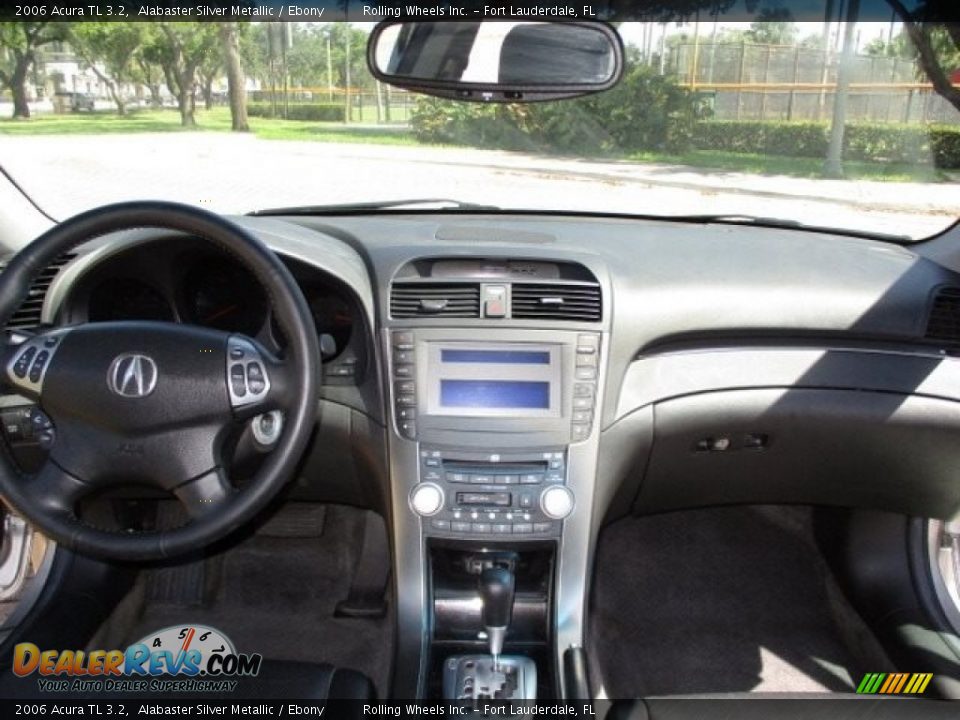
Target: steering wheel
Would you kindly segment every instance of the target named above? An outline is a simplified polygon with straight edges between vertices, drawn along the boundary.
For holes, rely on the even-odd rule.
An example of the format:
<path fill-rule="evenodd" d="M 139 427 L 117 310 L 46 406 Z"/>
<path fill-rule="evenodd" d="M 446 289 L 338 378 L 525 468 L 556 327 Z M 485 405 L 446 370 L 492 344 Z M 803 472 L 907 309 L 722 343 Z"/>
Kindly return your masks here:
<path fill-rule="evenodd" d="M 0 453 L 0 492 L 9 504 L 59 544 L 91 556 L 128 561 L 166 558 L 205 546 L 229 534 L 264 508 L 290 478 L 310 439 L 316 415 L 316 381 L 320 366 L 318 342 L 308 305 L 290 272 L 272 251 L 241 227 L 217 215 L 185 205 L 163 202 L 130 202 L 95 209 L 58 224 L 18 253 L 0 276 L 0 322 L 5 325 L 25 297 L 32 281 L 59 255 L 92 238 L 120 230 L 149 227 L 179 231 L 206 239 L 223 249 L 248 268 L 265 289 L 287 344 L 283 357 L 274 356 L 252 338 L 195 326 L 161 322 L 111 322 L 84 324 L 41 332 L 4 349 L 0 376 L 17 392 L 36 402 L 53 423 L 54 440 L 45 464 L 32 476 L 23 475 L 6 452 Z M 149 532 L 118 532 L 95 527 L 77 516 L 79 500 L 105 487 L 125 484 L 151 485 L 172 493 L 184 507 L 187 521 L 180 527 Z M 276 410 L 284 412 L 283 430 L 274 450 L 241 490 L 232 486 L 224 466 L 221 450 L 231 430 L 252 417 Z"/>

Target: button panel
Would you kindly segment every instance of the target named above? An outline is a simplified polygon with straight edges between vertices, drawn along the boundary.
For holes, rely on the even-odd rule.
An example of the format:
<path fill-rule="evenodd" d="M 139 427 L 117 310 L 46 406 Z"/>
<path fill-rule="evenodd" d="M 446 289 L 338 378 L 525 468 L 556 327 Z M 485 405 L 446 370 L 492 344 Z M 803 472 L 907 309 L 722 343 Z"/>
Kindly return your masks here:
<path fill-rule="evenodd" d="M 227 383 L 232 407 L 237 408 L 247 406 L 264 400 L 270 389 L 270 382 L 263 359 L 254 344 L 244 338 L 237 336 L 230 336 L 228 340 L 227 363 Z"/>
<path fill-rule="evenodd" d="M 580 442 L 588 439 L 592 432 L 597 390 L 596 386 L 599 370 L 599 357 L 601 336 L 597 333 L 582 333 L 577 336 L 575 352 L 575 360 L 571 423 L 571 442 Z"/>
<path fill-rule="evenodd" d="M 55 353 L 69 329 L 62 329 L 29 338 L 16 349 L 6 368 L 7 378 L 13 386 L 39 394 L 41 392 L 44 379 Z"/>
<path fill-rule="evenodd" d="M 435 483 L 444 490 L 445 504 L 435 515 L 423 520 L 424 531 L 429 535 L 497 540 L 540 539 L 559 536 L 563 522 L 547 517 L 541 507 L 541 496 L 546 488 L 566 484 L 566 454 L 564 450 L 518 453 L 486 453 L 422 448 L 420 452 L 420 481 Z"/>
<path fill-rule="evenodd" d="M 391 369 L 394 394 L 394 406 L 397 429 L 401 436 L 410 439 L 415 439 L 417 435 L 416 416 L 417 399 L 416 395 L 414 337 L 412 331 L 394 331 L 391 335 Z"/>
<path fill-rule="evenodd" d="M 3 434 L 8 442 L 15 445 L 20 444 L 38 444 L 44 449 L 50 449 L 54 443 L 56 435 L 54 425 L 48 416 L 38 406 L 21 406 L 16 408 L 4 409 L 1 414 Z"/>

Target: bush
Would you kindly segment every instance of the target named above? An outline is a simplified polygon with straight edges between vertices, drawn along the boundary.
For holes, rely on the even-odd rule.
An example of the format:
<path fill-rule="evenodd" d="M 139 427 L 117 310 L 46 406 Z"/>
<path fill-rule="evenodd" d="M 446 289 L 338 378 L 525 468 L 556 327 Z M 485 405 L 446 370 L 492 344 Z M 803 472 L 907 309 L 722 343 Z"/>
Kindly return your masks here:
<path fill-rule="evenodd" d="M 682 152 L 690 148 L 696 123 L 704 114 L 695 95 L 645 66 L 636 66 L 629 69 L 617 87 L 607 92 L 567 101 L 506 105 L 456 102 L 426 97 L 419 98 L 411 116 L 411 125 L 417 138 L 424 142 L 458 144 L 516 150 L 591 153 L 655 150 Z"/>
<path fill-rule="evenodd" d="M 827 151 L 828 141 L 826 124 L 809 122 L 729 121 L 706 121 L 698 124 L 694 132 L 694 146 L 699 149 L 719 150 L 732 152 L 807 157 L 824 157 Z"/>
<path fill-rule="evenodd" d="M 938 168 L 960 168 L 960 127 L 854 123 L 847 126 L 844 136 L 844 159 L 877 162 L 915 163 L 918 159 L 931 161 Z M 694 133 L 693 143 L 696 148 L 746 153 L 800 157 L 825 158 L 829 141 L 829 125 L 824 122 L 722 121 L 705 121 L 697 124 Z"/>
<path fill-rule="evenodd" d="M 288 106 L 286 119 L 297 120 L 327 122 L 343 122 L 345 118 L 345 109 L 342 103 L 290 103 Z M 268 102 L 248 102 L 247 107 L 248 116 L 257 117 L 283 117 L 283 105 L 278 103 L 276 116 L 273 111 L 273 104 Z"/>
<path fill-rule="evenodd" d="M 935 166 L 946 169 L 960 169 L 960 128 L 953 126 L 931 126 L 930 131 L 930 144 Z"/>

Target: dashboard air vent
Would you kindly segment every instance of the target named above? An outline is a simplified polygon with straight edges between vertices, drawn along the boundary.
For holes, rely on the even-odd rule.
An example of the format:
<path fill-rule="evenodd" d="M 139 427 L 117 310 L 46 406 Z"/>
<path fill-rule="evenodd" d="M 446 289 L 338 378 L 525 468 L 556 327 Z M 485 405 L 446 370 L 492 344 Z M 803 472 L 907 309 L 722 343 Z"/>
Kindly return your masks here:
<path fill-rule="evenodd" d="M 512 288 L 511 314 L 514 319 L 536 319 L 566 321 L 600 321 L 602 313 L 601 291 L 598 284 L 585 282 L 572 282 L 568 283 L 513 283 Z"/>
<path fill-rule="evenodd" d="M 26 298 L 12 316 L 6 327 L 9 330 L 32 330 L 40 327 L 42 308 L 46 295 L 54 279 L 64 266 L 75 257 L 75 253 L 68 253 L 60 256 L 44 270 L 40 274 L 31 285 Z M 0 267 L 0 271 L 7 266 L 5 262 Z"/>
<path fill-rule="evenodd" d="M 394 318 L 442 317 L 480 318 L 480 286 L 476 283 L 440 283 L 404 282 L 393 284 L 390 301 L 390 314 Z"/>
<path fill-rule="evenodd" d="M 960 288 L 951 287 L 942 289 L 936 294 L 928 320 L 925 335 L 927 339 L 943 341 L 960 344 Z"/>

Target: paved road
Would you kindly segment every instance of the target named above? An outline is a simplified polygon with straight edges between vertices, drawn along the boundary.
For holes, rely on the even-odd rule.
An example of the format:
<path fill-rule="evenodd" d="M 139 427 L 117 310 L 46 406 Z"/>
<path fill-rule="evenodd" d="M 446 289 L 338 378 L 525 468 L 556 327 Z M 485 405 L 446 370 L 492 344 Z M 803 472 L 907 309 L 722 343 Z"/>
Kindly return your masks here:
<path fill-rule="evenodd" d="M 422 197 L 445 197 L 508 207 L 607 211 L 662 214 L 733 213 L 797 219 L 809 223 L 858 228 L 922 237 L 941 230 L 960 215 L 960 183 L 932 184 L 831 181 L 696 170 L 677 166 L 571 160 L 486 150 L 262 140 L 253 136 L 198 132 L 92 136 L 0 137 L 0 161 L 35 199 L 54 216 L 65 217 L 98 204 L 127 199 L 160 198 L 205 205 L 219 211 L 240 212 L 269 207 Z"/>

